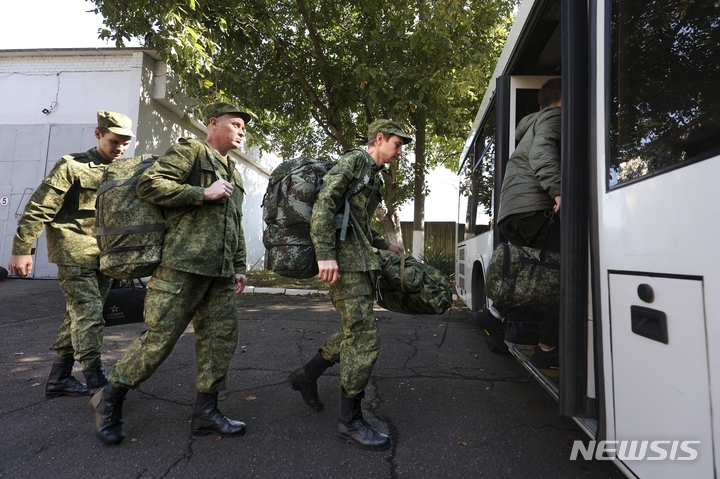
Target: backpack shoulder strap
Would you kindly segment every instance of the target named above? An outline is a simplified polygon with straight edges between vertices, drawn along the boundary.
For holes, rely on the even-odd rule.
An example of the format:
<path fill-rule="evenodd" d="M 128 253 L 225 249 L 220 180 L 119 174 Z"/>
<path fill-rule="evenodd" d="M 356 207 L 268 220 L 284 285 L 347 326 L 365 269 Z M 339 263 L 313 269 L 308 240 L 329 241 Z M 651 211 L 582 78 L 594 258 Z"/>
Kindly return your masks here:
<path fill-rule="evenodd" d="M 366 159 L 360 177 L 355 180 L 348 188 L 344 196 L 344 210 L 342 218 L 340 240 L 344 241 L 346 236 L 349 220 L 350 209 L 349 198 L 363 189 L 368 184 L 370 177 L 370 164 Z"/>
<path fill-rule="evenodd" d="M 125 178 L 102 182 L 97 191 L 97 195 L 100 196 L 110 189 L 116 187 L 136 184 L 139 180 L 140 174 L 146 170 L 159 156 L 154 154 L 145 154 L 140 156 L 140 163 L 143 163 L 142 168 L 135 175 L 128 178 Z M 105 175 L 103 175 L 103 181 L 105 181 Z"/>

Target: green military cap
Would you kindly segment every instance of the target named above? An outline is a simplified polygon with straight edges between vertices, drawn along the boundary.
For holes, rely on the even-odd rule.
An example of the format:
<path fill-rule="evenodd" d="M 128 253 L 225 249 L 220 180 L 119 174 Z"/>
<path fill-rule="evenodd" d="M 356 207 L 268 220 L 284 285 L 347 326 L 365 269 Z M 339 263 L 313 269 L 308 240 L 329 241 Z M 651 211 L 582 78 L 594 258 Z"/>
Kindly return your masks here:
<path fill-rule="evenodd" d="M 217 102 L 206 106 L 203 111 L 203 117 L 206 125 L 209 125 L 211 118 L 218 118 L 226 114 L 236 114 L 242 118 L 246 124 L 250 122 L 251 118 L 250 114 L 242 110 L 233 104 L 225 102 Z"/>
<path fill-rule="evenodd" d="M 97 111 L 97 125 L 101 128 L 105 128 L 111 132 L 120 135 L 133 137 L 135 136 L 132 131 L 132 120 L 124 114 L 103 110 Z"/>
<path fill-rule="evenodd" d="M 368 129 L 368 139 L 371 140 L 375 138 L 378 133 L 389 134 L 395 135 L 401 138 L 404 144 L 408 144 L 413 141 L 412 137 L 405 133 L 401 127 L 394 121 L 387 119 L 380 119 L 373 122 Z"/>

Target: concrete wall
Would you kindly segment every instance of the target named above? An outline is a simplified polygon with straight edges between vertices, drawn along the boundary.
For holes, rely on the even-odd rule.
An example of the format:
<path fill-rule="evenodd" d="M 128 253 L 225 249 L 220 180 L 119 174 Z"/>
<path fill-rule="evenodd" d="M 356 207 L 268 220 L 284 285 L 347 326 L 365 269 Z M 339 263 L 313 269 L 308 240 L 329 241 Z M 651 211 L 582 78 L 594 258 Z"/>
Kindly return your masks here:
<path fill-rule="evenodd" d="M 181 119 L 191 104 L 178 95 L 171 100 L 172 73 L 151 49 L 61 49 L 55 50 L 30 50 L 0 51 L 0 171 L 0 264 L 5 265 L 10 255 L 12 240 L 18 219 L 29 197 L 62 154 L 84 151 L 97 144 L 93 134 L 97 110 L 103 109 L 122 112 L 133 120 L 137 137 L 128 150 L 127 156 L 146 153 L 163 153 L 182 136 L 205 137 L 205 127 L 195 119 L 185 122 Z M 271 168 L 241 152 L 232 152 L 245 182 L 247 198 L 243 221 L 248 251 L 248 265 L 262 268 L 264 251 L 261 239 L 263 225 L 260 205 Z M 43 233 L 37 244 L 35 277 L 55 277 L 56 266 L 48 264 Z"/>

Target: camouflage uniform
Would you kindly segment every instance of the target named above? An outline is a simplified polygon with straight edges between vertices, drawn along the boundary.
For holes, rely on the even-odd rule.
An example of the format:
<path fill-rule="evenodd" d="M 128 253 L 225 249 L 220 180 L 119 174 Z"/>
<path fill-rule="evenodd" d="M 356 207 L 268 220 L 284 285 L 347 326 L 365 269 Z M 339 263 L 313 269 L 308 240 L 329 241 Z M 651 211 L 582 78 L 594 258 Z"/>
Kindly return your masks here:
<path fill-rule="evenodd" d="M 330 287 L 330 297 L 341 319 L 342 327 L 325 340 L 319 351 L 324 360 L 341 363 L 341 392 L 347 396 L 356 396 L 365 389 L 380 349 L 380 338 L 373 311 L 373 273 L 381 268 L 372 248 L 387 249 L 391 244 L 371 228 L 371 219 L 381 198 L 379 192 L 382 182 L 379 174 L 380 168 L 365 150 L 355 149 L 346 152 L 324 178 L 323 185 L 314 205 L 311 224 L 311 233 L 318 261 L 333 259 L 337 261 L 340 274 L 338 281 Z M 350 228 L 344 241 L 340 241 L 334 218 L 336 212 L 344 203 L 344 196 L 348 187 L 364 173 L 369 176 L 363 189 L 350 197 Z"/>
<path fill-rule="evenodd" d="M 33 255 L 32 245 L 46 227 L 49 260 L 58 265 L 58 280 L 67 302 L 65 315 L 56 340 L 51 349 L 57 351 L 58 357 L 70 354 L 86 368 L 95 359 L 100 357 L 100 350 L 103 340 L 104 321 L 102 317 L 102 307 L 109 290 L 111 279 L 99 271 L 98 248 L 94 232 L 96 191 L 105 168 L 110 162 L 101 156 L 95 147 L 86 152 L 63 156 L 55 165 L 31 197 L 19 221 L 12 248 L 12 255 Z"/>
<path fill-rule="evenodd" d="M 223 157 L 205 141 L 182 138 L 139 177 L 138 194 L 141 198 L 164 207 L 168 216 L 183 212 L 176 224 L 167 229 L 164 239 L 161 264 L 149 282 L 144 311 L 147 330 L 136 339 L 110 374 L 110 379 L 115 386 L 126 388 L 136 388 L 153 373 L 172 351 L 176 342 L 191 320 L 194 326 L 198 367 L 197 390 L 204 393 L 214 393 L 226 388 L 225 379 L 238 340 L 237 313 L 235 306 L 235 274 L 244 274 L 246 270 L 244 237 L 241 223 L 244 192 L 242 180 L 231 157 Z M 203 191 L 219 178 L 232 182 L 234 188 L 231 197 L 213 201 L 203 201 Z"/>

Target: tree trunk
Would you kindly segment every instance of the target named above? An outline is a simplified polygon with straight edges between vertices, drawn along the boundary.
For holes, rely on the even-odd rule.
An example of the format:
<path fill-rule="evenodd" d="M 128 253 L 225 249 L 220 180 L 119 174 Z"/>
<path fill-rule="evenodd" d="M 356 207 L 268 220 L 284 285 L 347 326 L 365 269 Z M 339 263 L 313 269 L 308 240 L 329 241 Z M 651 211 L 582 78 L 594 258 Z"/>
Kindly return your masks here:
<path fill-rule="evenodd" d="M 416 134 L 414 150 L 415 156 L 415 160 L 414 169 L 415 173 L 414 188 L 414 211 L 413 234 L 413 256 L 418 259 L 424 257 L 424 223 L 425 189 L 426 149 L 426 121 L 423 115 L 419 113 L 416 124 Z"/>
<path fill-rule="evenodd" d="M 401 227 L 397 211 L 393 212 L 392 214 L 386 211 L 381 204 L 376 208 L 376 213 L 383 227 L 386 238 L 392 244 L 400 247 L 404 249 Z"/>
<path fill-rule="evenodd" d="M 385 205 L 385 209 L 381 203 L 377 208 L 376 213 L 383 227 L 385 235 L 389 242 L 404 249 L 404 245 L 398 211 L 398 206 L 395 192 L 397 187 L 397 173 L 400 168 L 397 161 L 390 164 L 389 169 L 382 171 L 385 188 L 382 194 Z"/>

